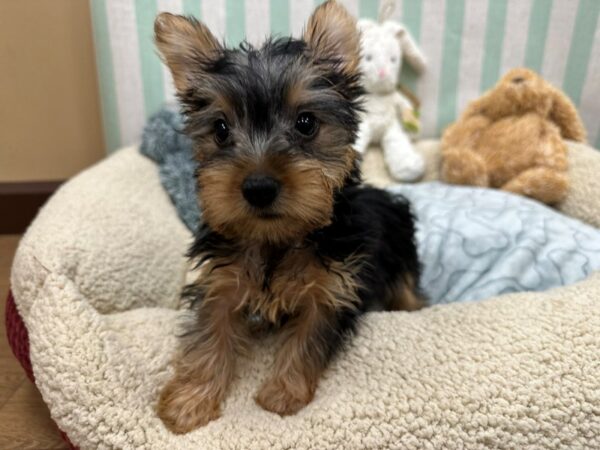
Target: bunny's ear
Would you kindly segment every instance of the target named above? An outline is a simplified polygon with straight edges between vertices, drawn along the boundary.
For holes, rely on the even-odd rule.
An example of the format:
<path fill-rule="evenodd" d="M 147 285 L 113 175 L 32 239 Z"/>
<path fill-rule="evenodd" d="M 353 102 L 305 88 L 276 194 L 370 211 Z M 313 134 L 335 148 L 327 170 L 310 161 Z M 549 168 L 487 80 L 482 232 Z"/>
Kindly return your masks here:
<path fill-rule="evenodd" d="M 381 0 L 378 16 L 378 23 L 382 23 L 389 19 L 392 15 L 395 9 L 396 5 L 396 0 Z"/>
<path fill-rule="evenodd" d="M 386 21 L 383 25 L 383 27 L 395 36 L 399 41 L 402 49 L 403 55 L 409 63 L 418 73 L 422 73 L 425 69 L 426 65 L 426 60 L 422 52 L 411 35 L 405 27 L 399 23 L 391 21 Z"/>
<path fill-rule="evenodd" d="M 550 114 L 550 118 L 560 129 L 562 137 L 565 139 L 581 142 L 586 142 L 586 132 L 583 124 L 575 107 L 568 97 L 563 92 L 553 87 L 551 88 L 552 106 Z"/>

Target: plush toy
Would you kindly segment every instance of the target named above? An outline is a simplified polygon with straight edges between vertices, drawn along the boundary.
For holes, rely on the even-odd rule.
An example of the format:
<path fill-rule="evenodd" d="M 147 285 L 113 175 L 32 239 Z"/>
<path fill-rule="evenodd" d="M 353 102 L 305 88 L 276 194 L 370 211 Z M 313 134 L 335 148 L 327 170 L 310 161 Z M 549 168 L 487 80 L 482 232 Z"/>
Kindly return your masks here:
<path fill-rule="evenodd" d="M 585 130 L 575 107 L 565 95 L 531 70 L 520 68 L 509 71 L 496 86 L 469 105 L 459 120 L 445 131 L 442 138 L 442 179 L 448 183 L 498 188 L 533 198 L 548 204 L 557 204 L 565 198 L 569 185 L 567 173 L 567 148 L 564 139 L 584 142 L 586 138 Z"/>
<path fill-rule="evenodd" d="M 400 181 L 413 181 L 422 176 L 424 169 L 424 161 L 421 155 L 417 153 L 403 127 L 403 122 L 409 130 L 418 129 L 419 124 L 418 119 L 409 100 L 396 90 L 403 57 L 420 73 L 425 67 L 425 58 L 407 30 L 399 23 L 388 20 L 379 23 L 365 18 L 357 22 L 361 32 L 361 60 L 360 65 L 363 76 L 363 84 L 367 92 L 365 99 L 365 112 L 362 119 L 355 147 L 362 154 L 370 144 L 380 144 L 389 171 L 392 177 Z"/>

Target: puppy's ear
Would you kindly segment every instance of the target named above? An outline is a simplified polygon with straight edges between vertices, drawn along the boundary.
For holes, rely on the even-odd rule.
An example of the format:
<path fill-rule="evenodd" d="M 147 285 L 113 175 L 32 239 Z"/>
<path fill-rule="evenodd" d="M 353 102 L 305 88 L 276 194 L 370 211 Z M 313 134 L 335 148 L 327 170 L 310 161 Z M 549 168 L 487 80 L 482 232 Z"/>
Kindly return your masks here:
<path fill-rule="evenodd" d="M 154 24 L 155 38 L 156 45 L 163 60 L 170 70 L 173 76 L 175 87 L 179 93 L 185 92 L 190 86 L 193 79 L 202 69 L 203 64 L 218 57 L 223 48 L 207 27 L 193 18 L 165 13 L 161 13 L 156 19 Z"/>
<path fill-rule="evenodd" d="M 359 32 L 355 20 L 342 5 L 333 0 L 329 0 L 318 7 L 311 16 L 304 32 L 304 38 L 317 61 L 332 63 L 343 72 L 347 74 L 354 74 L 357 70 L 359 59 Z"/>

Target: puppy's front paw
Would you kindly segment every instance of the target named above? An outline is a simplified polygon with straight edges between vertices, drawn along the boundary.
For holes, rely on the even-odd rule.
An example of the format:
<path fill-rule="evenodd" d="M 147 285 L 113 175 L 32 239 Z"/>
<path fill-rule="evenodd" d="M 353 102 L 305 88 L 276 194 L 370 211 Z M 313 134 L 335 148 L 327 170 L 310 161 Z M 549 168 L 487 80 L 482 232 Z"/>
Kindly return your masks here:
<path fill-rule="evenodd" d="M 220 415 L 220 406 L 218 400 L 207 394 L 210 387 L 191 383 L 183 383 L 177 380 L 171 380 L 163 390 L 160 397 L 157 409 L 158 415 L 169 430 L 176 434 L 184 434 L 207 424 L 211 421 L 217 419 Z"/>
<path fill-rule="evenodd" d="M 312 400 L 314 395 L 314 388 L 307 385 L 296 386 L 292 389 L 290 385 L 277 380 L 268 380 L 261 388 L 255 399 L 258 404 L 265 410 L 276 413 L 282 416 L 291 415 L 295 414 Z"/>

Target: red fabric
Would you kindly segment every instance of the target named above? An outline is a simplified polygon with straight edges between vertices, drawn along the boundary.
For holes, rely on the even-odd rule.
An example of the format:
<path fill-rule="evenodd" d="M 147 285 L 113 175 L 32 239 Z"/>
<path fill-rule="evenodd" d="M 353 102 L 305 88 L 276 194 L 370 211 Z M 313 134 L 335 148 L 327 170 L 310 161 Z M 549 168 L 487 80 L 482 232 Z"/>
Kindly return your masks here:
<path fill-rule="evenodd" d="M 15 356 L 22 366 L 30 380 L 35 383 L 35 379 L 32 369 L 29 353 L 29 344 L 28 333 L 24 323 L 16 307 L 12 293 L 9 290 L 6 306 L 5 320 L 7 337 L 10 346 Z M 66 434 L 59 429 L 60 434 L 68 446 L 72 450 L 79 450 L 79 448 L 73 445 Z"/>
<path fill-rule="evenodd" d="M 12 294 L 9 290 L 6 306 L 5 321 L 8 341 L 13 353 L 22 366 L 30 380 L 35 382 L 29 355 L 29 342 L 27 330 L 17 310 Z"/>

